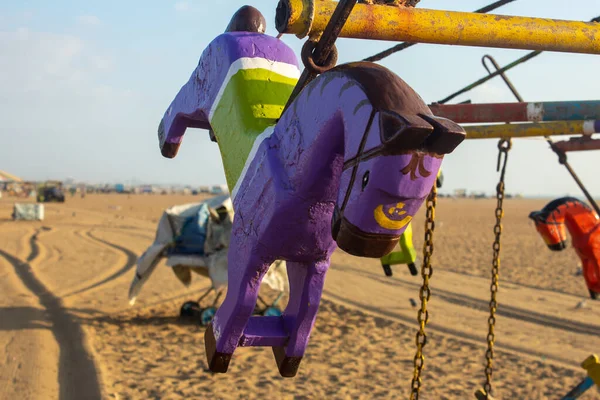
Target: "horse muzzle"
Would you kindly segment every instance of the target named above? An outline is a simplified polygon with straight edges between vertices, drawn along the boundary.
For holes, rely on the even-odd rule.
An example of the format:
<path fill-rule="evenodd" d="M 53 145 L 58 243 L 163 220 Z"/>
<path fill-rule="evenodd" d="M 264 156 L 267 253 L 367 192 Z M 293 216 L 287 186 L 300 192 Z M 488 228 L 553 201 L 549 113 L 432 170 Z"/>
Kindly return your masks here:
<path fill-rule="evenodd" d="M 378 234 L 365 232 L 351 223 L 336 210 L 332 219 L 332 236 L 339 248 L 352 255 L 360 257 L 375 258 L 380 258 L 390 253 L 394 248 L 400 239 L 399 235 Z"/>
<path fill-rule="evenodd" d="M 553 251 L 559 251 L 564 250 L 567 246 L 567 242 L 565 241 L 561 241 L 561 242 L 554 244 L 548 244 L 548 248 Z"/>

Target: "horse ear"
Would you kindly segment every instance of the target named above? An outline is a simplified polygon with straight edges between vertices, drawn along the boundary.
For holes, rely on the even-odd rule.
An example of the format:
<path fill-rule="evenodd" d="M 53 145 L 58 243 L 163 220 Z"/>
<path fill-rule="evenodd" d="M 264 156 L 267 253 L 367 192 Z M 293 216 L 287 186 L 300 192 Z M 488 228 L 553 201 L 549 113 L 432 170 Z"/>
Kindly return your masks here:
<path fill-rule="evenodd" d="M 219 218 L 222 223 L 226 218 L 227 218 L 229 213 L 228 212 L 227 208 L 224 206 L 222 206 L 218 208 L 217 207 L 216 211 Z"/>
<path fill-rule="evenodd" d="M 535 211 L 531 212 L 528 216 L 528 218 L 532 220 L 536 220 L 536 218 L 539 214 L 539 212 L 538 211 Z"/>
<path fill-rule="evenodd" d="M 221 222 L 221 220 L 218 213 L 214 209 L 209 207 L 209 214 L 212 221 L 212 222 L 217 223 L 217 224 Z"/>

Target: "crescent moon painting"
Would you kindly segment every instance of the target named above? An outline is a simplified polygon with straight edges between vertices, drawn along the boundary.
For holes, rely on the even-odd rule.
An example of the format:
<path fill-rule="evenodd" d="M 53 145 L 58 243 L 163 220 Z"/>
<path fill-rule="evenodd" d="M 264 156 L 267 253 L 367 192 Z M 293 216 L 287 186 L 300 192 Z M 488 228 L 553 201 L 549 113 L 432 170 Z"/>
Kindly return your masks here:
<path fill-rule="evenodd" d="M 393 206 L 385 209 L 383 205 L 379 205 L 374 211 L 374 216 L 377 223 L 383 228 L 391 230 L 399 230 L 409 224 L 412 219 L 413 218 L 409 215 L 402 217 L 407 212 L 403 210 L 404 208 L 404 203 L 400 202 Z"/>

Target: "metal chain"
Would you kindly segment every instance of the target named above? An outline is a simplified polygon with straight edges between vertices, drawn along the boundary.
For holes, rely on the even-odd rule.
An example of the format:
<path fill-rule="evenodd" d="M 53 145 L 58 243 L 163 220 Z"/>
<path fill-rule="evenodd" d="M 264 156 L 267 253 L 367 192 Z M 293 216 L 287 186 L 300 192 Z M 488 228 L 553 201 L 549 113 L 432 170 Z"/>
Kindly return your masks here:
<path fill-rule="evenodd" d="M 421 308 L 418 313 L 417 319 L 419 323 L 419 330 L 416 335 L 416 340 L 417 350 L 414 359 L 414 373 L 411 385 L 411 400 L 418 400 L 422 381 L 420 376 L 424 365 L 424 360 L 423 349 L 427 342 L 427 336 L 425 330 L 426 325 L 429 319 L 429 314 L 427 309 L 427 305 L 431 294 L 429 286 L 429 279 L 431 278 L 433 270 L 431 264 L 431 258 L 434 250 L 433 237 L 435 226 L 435 209 L 437 202 L 437 188 L 435 183 L 426 201 L 426 214 L 425 231 L 423 253 L 424 255 L 421 270 L 421 275 L 423 279 L 422 287 L 420 288 L 419 295 L 421 302 Z"/>
<path fill-rule="evenodd" d="M 486 380 L 484 387 L 487 399 L 491 395 L 492 385 L 493 364 L 494 352 L 495 332 L 494 332 L 496 320 L 495 315 L 498 305 L 496 296 L 499 289 L 499 275 L 502 223 L 502 219 L 504 214 L 503 205 L 505 185 L 504 181 L 507 162 L 508 157 L 508 153 L 512 146 L 510 140 L 501 139 L 498 144 L 499 153 L 498 158 L 497 170 L 501 170 L 500 179 L 496 189 L 497 195 L 497 206 L 495 210 L 496 223 L 494 227 L 494 231 L 495 239 L 493 245 L 492 280 L 490 288 L 491 295 L 491 299 L 489 304 L 490 314 L 488 321 L 488 329 L 486 358 L 487 362 L 485 370 Z"/>

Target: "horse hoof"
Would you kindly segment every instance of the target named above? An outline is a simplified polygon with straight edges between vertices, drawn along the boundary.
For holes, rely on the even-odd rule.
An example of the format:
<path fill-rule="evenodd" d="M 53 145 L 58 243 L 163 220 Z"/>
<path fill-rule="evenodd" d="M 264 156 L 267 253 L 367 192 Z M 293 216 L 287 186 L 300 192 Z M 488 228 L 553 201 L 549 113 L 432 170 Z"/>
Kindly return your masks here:
<path fill-rule="evenodd" d="M 180 317 L 183 318 L 191 318 L 198 315 L 200 311 L 200 307 L 198 302 L 191 301 L 187 301 L 181 306 L 180 311 Z"/>
<path fill-rule="evenodd" d="M 282 314 L 281 310 L 278 307 L 272 306 L 268 307 L 262 312 L 263 317 L 264 316 L 281 316 Z"/>
<path fill-rule="evenodd" d="M 216 307 L 210 307 L 203 309 L 200 313 L 200 322 L 201 326 L 206 326 L 211 322 L 213 318 L 216 313 L 217 309 Z"/>
<path fill-rule="evenodd" d="M 286 355 L 285 347 L 272 347 L 273 352 L 281 377 L 293 377 L 297 374 L 302 358 L 303 357 L 291 357 Z"/>
<path fill-rule="evenodd" d="M 382 267 L 385 275 L 389 277 L 393 276 L 393 272 L 390 265 L 386 264 L 383 264 Z"/>
<path fill-rule="evenodd" d="M 409 271 L 413 277 L 418 275 L 418 271 L 416 265 L 414 263 L 409 263 L 411 264 L 408 264 Z"/>
<path fill-rule="evenodd" d="M 205 343 L 205 350 L 207 358 L 207 362 L 209 370 L 216 373 L 226 373 L 232 356 L 232 354 L 222 353 L 216 351 L 216 341 L 212 326 L 212 322 L 207 326 L 204 337 Z"/>

